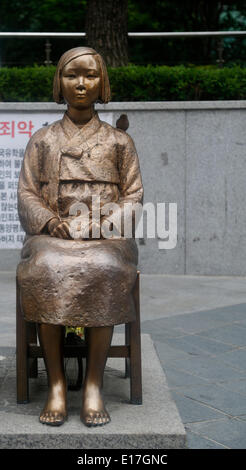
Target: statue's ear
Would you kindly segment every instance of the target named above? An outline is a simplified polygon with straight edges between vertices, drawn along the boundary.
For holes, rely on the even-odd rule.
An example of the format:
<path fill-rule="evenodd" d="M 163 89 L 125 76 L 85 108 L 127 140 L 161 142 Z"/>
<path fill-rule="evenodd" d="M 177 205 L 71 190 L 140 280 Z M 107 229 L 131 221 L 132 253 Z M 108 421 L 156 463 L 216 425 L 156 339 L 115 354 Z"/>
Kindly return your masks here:
<path fill-rule="evenodd" d="M 129 122 L 128 118 L 126 114 L 121 114 L 121 115 L 116 122 L 116 127 L 120 129 L 125 131 L 127 130 L 129 126 Z"/>

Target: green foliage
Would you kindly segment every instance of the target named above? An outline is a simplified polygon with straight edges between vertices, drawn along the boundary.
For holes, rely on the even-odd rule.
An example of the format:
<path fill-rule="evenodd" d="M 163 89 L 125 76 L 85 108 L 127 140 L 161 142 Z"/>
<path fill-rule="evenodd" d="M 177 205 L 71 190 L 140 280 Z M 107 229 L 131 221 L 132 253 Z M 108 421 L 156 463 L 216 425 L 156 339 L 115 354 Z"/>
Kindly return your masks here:
<path fill-rule="evenodd" d="M 166 66 L 141 66 L 131 65 L 127 67 L 113 68 L 109 69 L 109 76 L 111 85 L 113 101 L 174 101 L 197 100 L 235 100 L 246 99 L 246 69 L 239 66 L 220 69 L 214 66 L 187 67 L 183 66 L 170 67 Z M 8 102 L 24 102 L 53 101 L 52 94 L 52 87 L 55 67 L 34 66 L 21 68 L 0 68 L 0 101 Z"/>
<path fill-rule="evenodd" d="M 11 68 L 0 68 L 0 101 L 18 102 L 49 101 L 53 101 L 52 94 L 52 82 L 55 71 L 55 67 L 36 66 L 32 67 L 27 67 L 19 68 L 15 67 Z"/>

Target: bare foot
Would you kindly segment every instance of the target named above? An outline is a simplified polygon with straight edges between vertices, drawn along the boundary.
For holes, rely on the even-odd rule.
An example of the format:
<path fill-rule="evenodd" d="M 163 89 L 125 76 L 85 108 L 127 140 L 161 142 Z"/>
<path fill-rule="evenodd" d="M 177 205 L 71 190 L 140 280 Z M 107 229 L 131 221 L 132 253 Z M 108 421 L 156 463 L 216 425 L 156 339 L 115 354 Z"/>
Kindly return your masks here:
<path fill-rule="evenodd" d="M 66 395 L 66 386 L 63 382 L 59 382 L 49 388 L 48 398 L 44 408 L 40 414 L 39 421 L 43 424 L 58 426 L 62 425 L 67 418 Z"/>
<path fill-rule="evenodd" d="M 105 408 L 100 389 L 99 387 L 93 384 L 84 385 L 82 406 L 81 413 L 80 417 L 82 422 L 87 426 L 101 426 L 106 424 L 110 422 L 110 416 Z"/>

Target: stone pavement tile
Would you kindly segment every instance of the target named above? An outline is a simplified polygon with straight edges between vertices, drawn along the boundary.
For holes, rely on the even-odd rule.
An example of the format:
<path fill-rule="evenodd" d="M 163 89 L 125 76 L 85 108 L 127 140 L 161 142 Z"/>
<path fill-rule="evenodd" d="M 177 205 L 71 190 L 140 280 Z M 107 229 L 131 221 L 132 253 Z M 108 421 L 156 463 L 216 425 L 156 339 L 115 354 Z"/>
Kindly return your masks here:
<path fill-rule="evenodd" d="M 167 363 L 174 360 L 185 359 L 183 358 L 189 359 L 189 355 L 186 353 L 182 351 L 172 347 L 167 344 L 166 345 L 166 340 L 163 342 L 157 340 L 155 335 L 151 335 L 152 337 L 153 342 L 159 358 L 163 364 Z"/>
<path fill-rule="evenodd" d="M 187 335 L 177 338 L 166 338 L 164 343 L 174 348 L 178 348 L 176 349 L 181 350 L 191 355 L 197 356 L 210 355 L 214 355 L 225 352 L 231 350 L 236 347 L 208 338 L 193 334 L 191 335 Z"/>
<path fill-rule="evenodd" d="M 225 417 L 226 418 L 205 423 L 193 423 L 186 426 L 188 431 L 192 431 L 199 434 L 203 437 L 208 438 L 214 440 L 227 447 L 231 449 L 246 449 L 246 422 L 240 419 Z"/>
<path fill-rule="evenodd" d="M 240 415 L 240 420 L 246 421 L 246 414 L 244 415 Z"/>
<path fill-rule="evenodd" d="M 220 319 L 226 322 L 231 322 L 244 320 L 245 318 L 246 309 L 246 305 L 244 302 L 243 304 L 239 304 L 233 305 L 217 308 L 213 310 L 214 315 Z"/>
<path fill-rule="evenodd" d="M 158 319 L 164 317 L 169 316 L 167 307 L 165 304 L 165 300 L 164 302 L 163 299 L 159 298 L 156 302 L 154 300 L 142 295 L 141 291 L 140 293 L 141 311 L 141 317 L 143 321 L 146 321 L 151 318 L 154 319 Z"/>
<path fill-rule="evenodd" d="M 201 421 L 207 421 L 213 419 L 218 419 L 225 416 L 225 414 L 208 406 L 204 404 L 199 403 L 190 398 L 188 398 L 183 395 L 181 395 L 175 391 L 172 390 L 171 395 L 175 402 L 180 414 L 183 424 Z"/>
<path fill-rule="evenodd" d="M 165 337 L 178 337 L 187 334 L 195 334 L 205 330 L 210 330 L 213 328 L 218 327 L 232 323 L 244 321 L 245 319 L 246 304 L 243 304 L 227 307 L 189 313 L 160 318 L 153 320 L 146 320 L 142 322 L 142 331 L 150 334 L 155 332 L 160 334 L 160 328 L 164 338 Z M 243 312 L 242 309 L 242 305 L 243 305 Z"/>
<path fill-rule="evenodd" d="M 217 442 L 213 441 L 214 440 L 207 439 L 199 434 L 195 434 L 194 432 L 188 430 L 187 433 L 187 448 L 190 449 L 228 449 L 228 447 L 222 445 Z"/>
<path fill-rule="evenodd" d="M 206 311 L 194 312 L 189 314 L 183 315 L 177 315 L 172 317 L 164 318 L 160 320 L 149 321 L 150 325 L 153 323 L 157 322 L 157 327 L 161 327 L 165 332 L 165 329 L 173 329 L 178 331 L 184 334 L 194 333 L 198 333 L 204 330 L 209 330 L 226 325 L 229 323 L 232 323 L 232 320 L 228 321 L 215 314 L 217 310 Z"/>
<path fill-rule="evenodd" d="M 175 390 L 175 393 L 183 397 L 189 398 L 201 404 L 209 406 L 216 410 L 226 414 L 234 417 L 246 414 L 246 398 L 237 392 L 228 390 L 223 387 L 219 386 L 215 384 L 208 384 L 206 385 L 195 385 L 192 387 L 186 387 L 180 388 Z"/>
<path fill-rule="evenodd" d="M 183 336 L 185 332 L 172 328 L 167 328 L 166 323 L 165 325 L 166 318 L 160 318 L 162 319 L 154 320 L 147 320 L 141 323 L 141 332 L 153 335 L 161 341 L 162 339 L 170 337 L 176 337 Z"/>
<path fill-rule="evenodd" d="M 193 385 L 197 385 L 208 384 L 207 380 L 185 372 L 176 370 L 169 366 L 164 364 L 165 365 L 162 364 L 166 375 L 169 387 L 172 390 L 178 390 L 179 387 L 192 387 Z"/>
<path fill-rule="evenodd" d="M 229 365 L 237 368 L 241 370 L 246 370 L 246 348 L 242 348 L 227 352 L 226 352 L 217 356 L 217 360 L 218 359 Z M 245 333 L 246 335 L 246 330 Z"/>
<path fill-rule="evenodd" d="M 246 303 L 241 303 L 239 304 L 232 305 L 224 307 L 223 307 L 217 310 L 221 310 L 222 312 L 226 311 L 228 312 L 232 311 L 234 315 L 234 312 L 245 314 L 246 310 Z"/>
<path fill-rule="evenodd" d="M 231 345 L 240 346 L 246 346 L 246 333 L 245 328 L 240 328 L 242 327 L 235 325 L 237 324 L 233 324 L 231 325 L 226 325 L 206 331 L 200 333 L 201 336 L 209 337 L 210 339 L 214 339 Z"/>
<path fill-rule="evenodd" d="M 246 328 L 246 319 L 242 319 L 244 320 L 236 320 L 235 323 L 236 325 L 241 327 L 241 326 L 245 328 Z M 245 317 L 245 314 L 244 315 Z"/>
<path fill-rule="evenodd" d="M 190 357 L 189 360 L 184 359 L 180 360 L 170 361 L 169 366 L 181 371 L 190 373 L 197 376 L 207 380 L 212 383 L 216 382 L 220 382 L 232 380 L 246 377 L 246 372 L 237 368 L 228 365 L 219 360 L 219 358 L 215 357 L 201 356 L 203 357 Z"/>
<path fill-rule="evenodd" d="M 218 385 L 224 388 L 233 392 L 236 392 L 244 396 L 246 396 L 246 377 L 245 379 L 241 379 L 235 380 L 228 382 L 219 383 Z"/>

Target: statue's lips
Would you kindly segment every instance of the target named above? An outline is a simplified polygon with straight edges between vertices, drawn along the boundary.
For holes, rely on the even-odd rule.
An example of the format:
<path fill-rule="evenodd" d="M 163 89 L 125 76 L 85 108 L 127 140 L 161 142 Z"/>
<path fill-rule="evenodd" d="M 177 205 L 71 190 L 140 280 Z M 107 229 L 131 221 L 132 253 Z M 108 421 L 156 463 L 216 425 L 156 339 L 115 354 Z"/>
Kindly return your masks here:
<path fill-rule="evenodd" d="M 76 97 L 79 98 L 85 98 L 86 96 L 86 94 L 76 94 Z"/>

